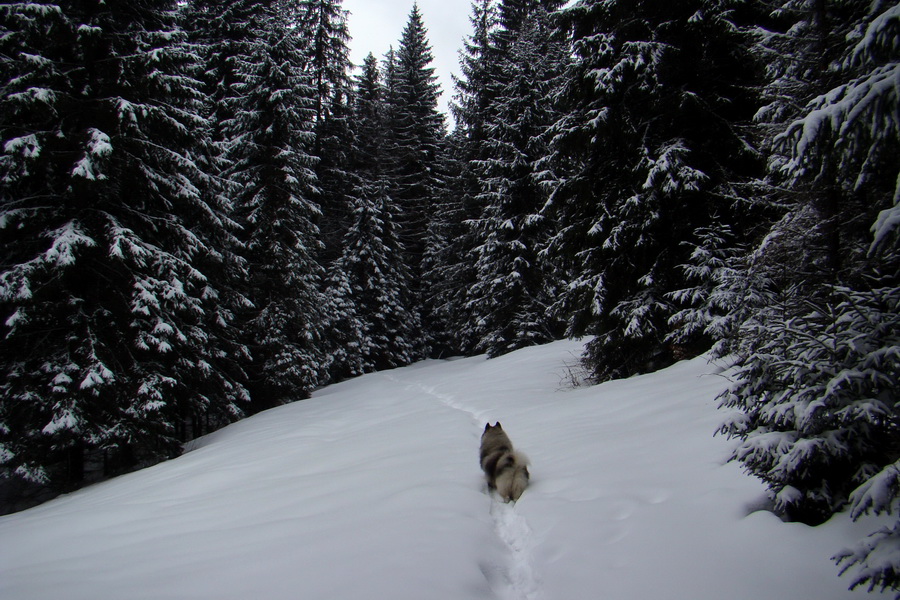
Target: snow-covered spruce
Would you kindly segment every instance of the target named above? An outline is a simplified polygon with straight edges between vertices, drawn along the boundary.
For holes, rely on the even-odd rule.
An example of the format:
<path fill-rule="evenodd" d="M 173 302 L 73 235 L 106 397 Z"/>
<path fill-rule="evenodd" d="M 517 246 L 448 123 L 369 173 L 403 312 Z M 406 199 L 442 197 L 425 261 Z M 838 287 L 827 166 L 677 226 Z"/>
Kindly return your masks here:
<path fill-rule="evenodd" d="M 756 325 L 760 344 L 753 355 L 744 360 L 735 377 L 735 384 L 719 398 L 723 407 L 739 409 L 723 425 L 721 431 L 741 440 L 732 457 L 742 462 L 749 472 L 766 482 L 774 496 L 776 509 L 797 520 L 819 524 L 840 509 L 849 498 L 851 492 L 894 460 L 897 426 L 896 409 L 900 367 L 900 294 L 896 288 L 876 288 L 869 292 L 858 292 L 844 288 L 836 290 L 834 304 L 808 304 L 806 313 Z"/>
<path fill-rule="evenodd" d="M 235 361 L 240 350 L 231 340 L 229 307 L 220 300 L 221 282 L 214 275 L 226 250 L 219 243 L 230 236 L 227 206 L 203 194 L 208 179 L 199 166 L 206 131 L 195 78 L 200 61 L 177 24 L 177 3 L 157 2 L 128 6 L 104 3 L 93 7 L 12 2 L 0 9 L 3 33 L 0 40 L 4 79 L 0 93 L 0 253 L 4 257 L 0 269 L 0 476 L 22 479 L 56 490 L 77 486 L 84 477 L 87 457 L 108 473 L 176 455 L 187 429 L 239 418 L 247 396 Z"/>
<path fill-rule="evenodd" d="M 475 281 L 466 294 L 466 308 L 470 318 L 463 335 L 476 340 L 476 349 L 495 356 L 523 347 L 548 341 L 559 335 L 560 325 L 547 310 L 558 290 L 555 273 L 540 255 L 550 228 L 545 217 L 540 212 L 546 200 L 539 163 L 547 151 L 544 133 L 557 116 L 548 98 L 564 65 L 564 48 L 550 33 L 549 15 L 545 8 L 536 7 L 517 16 L 495 34 L 499 55 L 503 57 L 489 85 L 494 96 L 492 109 L 484 120 L 484 139 L 480 141 L 473 167 L 479 182 L 478 203 L 483 207 L 480 216 L 471 223 L 475 234 Z"/>
<path fill-rule="evenodd" d="M 759 80 L 749 49 L 752 39 L 736 24 L 732 3 L 713 1 L 689 3 L 583 0 L 560 10 L 559 21 L 572 35 L 573 60 L 558 94 L 561 116 L 549 131 L 553 138 L 547 162 L 557 177 L 543 213 L 557 224 L 545 252 L 557 269 L 566 269 L 568 285 L 562 289 L 554 307 L 567 322 L 569 335 L 595 334 L 586 357 L 598 380 L 628 376 L 705 349 L 702 329 L 679 337 L 679 344 L 669 343 L 670 319 L 678 310 L 669 294 L 692 285 L 679 266 L 688 263 L 696 232 L 718 225 L 731 225 L 740 245 L 753 233 L 745 224 L 758 218 L 740 185 L 762 174 L 762 158 L 755 148 L 751 123 Z M 757 9 L 749 3 L 740 3 L 750 17 Z"/>
<path fill-rule="evenodd" d="M 233 82 L 224 100 L 231 117 L 222 123 L 229 167 L 222 175 L 238 186 L 234 199 L 236 217 L 243 226 L 242 237 L 249 278 L 242 282 L 244 293 L 252 304 L 239 314 L 239 328 L 254 358 L 248 367 L 249 385 L 255 408 L 269 407 L 305 397 L 322 380 L 325 361 L 321 342 L 322 312 L 321 281 L 324 273 L 316 258 L 321 245 L 316 222 L 321 212 L 314 196 L 318 193 L 313 152 L 317 92 L 304 60 L 308 39 L 295 26 L 298 7 L 289 1 L 270 3 L 253 3 L 246 13 L 246 30 L 252 38 L 233 59 Z"/>

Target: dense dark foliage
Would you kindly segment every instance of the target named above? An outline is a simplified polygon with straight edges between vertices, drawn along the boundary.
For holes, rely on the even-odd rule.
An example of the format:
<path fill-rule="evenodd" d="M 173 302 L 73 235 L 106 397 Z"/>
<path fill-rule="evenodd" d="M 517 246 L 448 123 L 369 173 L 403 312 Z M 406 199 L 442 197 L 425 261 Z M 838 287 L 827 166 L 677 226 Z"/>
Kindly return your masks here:
<path fill-rule="evenodd" d="M 0 160 L 0 257 L 0 312 L 3 340 L 0 349 L 0 458 L 6 473 L 38 485 L 64 490 L 80 484 L 88 459 L 110 472 L 177 454 L 186 429 L 211 420 L 219 424 L 241 416 L 248 399 L 242 380 L 240 347 L 232 341 L 233 314 L 216 299 L 227 291 L 213 273 L 219 272 L 233 236 L 227 203 L 205 194 L 209 178 L 198 162 L 208 130 L 198 93 L 200 59 L 184 41 L 173 2 L 142 2 L 134 4 L 104 3 L 86 5 L 6 4 L 0 10 L 3 78 L 0 116 L 4 151 Z"/>

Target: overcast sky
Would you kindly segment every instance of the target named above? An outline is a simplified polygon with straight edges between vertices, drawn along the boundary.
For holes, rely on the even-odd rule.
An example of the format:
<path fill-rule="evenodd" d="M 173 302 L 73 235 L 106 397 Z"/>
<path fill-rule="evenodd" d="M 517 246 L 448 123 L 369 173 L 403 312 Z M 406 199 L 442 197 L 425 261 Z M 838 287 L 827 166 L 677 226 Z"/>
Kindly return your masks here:
<path fill-rule="evenodd" d="M 343 0 L 343 8 L 350 10 L 349 29 L 353 39 L 350 44 L 351 61 L 359 66 L 370 51 L 381 61 L 391 45 L 396 49 L 413 5 L 413 0 Z M 434 68 L 443 92 L 439 108 L 445 112 L 453 93 L 451 73 L 459 74 L 458 51 L 462 46 L 463 38 L 470 33 L 469 15 L 470 11 L 470 0 L 418 0 L 419 9 L 426 27 L 434 56 Z"/>

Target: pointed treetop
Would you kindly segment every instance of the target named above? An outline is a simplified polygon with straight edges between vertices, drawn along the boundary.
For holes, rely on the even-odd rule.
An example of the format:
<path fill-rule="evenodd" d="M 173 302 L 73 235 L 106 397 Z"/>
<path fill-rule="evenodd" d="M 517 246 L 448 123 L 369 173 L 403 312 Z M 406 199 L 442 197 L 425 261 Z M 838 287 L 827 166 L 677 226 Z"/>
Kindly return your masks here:
<path fill-rule="evenodd" d="M 406 25 L 402 33 L 400 44 L 399 58 L 402 62 L 404 56 L 415 55 L 421 56 L 422 63 L 430 63 L 433 59 L 432 51 L 427 38 L 428 31 L 424 24 L 421 13 L 416 2 L 412 8 Z"/>

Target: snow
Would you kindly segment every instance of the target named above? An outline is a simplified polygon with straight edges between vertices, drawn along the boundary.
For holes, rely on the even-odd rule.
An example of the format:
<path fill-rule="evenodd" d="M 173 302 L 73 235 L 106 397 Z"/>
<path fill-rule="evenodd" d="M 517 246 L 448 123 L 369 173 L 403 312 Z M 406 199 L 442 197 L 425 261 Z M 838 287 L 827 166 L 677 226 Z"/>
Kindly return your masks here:
<path fill-rule="evenodd" d="M 65 410 L 60 414 L 55 415 L 52 421 L 45 426 L 42 430 L 44 434 L 52 435 L 56 433 L 60 430 L 78 430 L 79 426 L 79 420 L 76 415 L 67 410 Z"/>
<path fill-rule="evenodd" d="M 85 377 L 81 382 L 79 387 L 82 390 L 93 388 L 97 386 L 101 386 L 105 383 L 114 379 L 114 373 L 101 362 L 97 362 L 92 369 L 88 371 Z"/>
<path fill-rule="evenodd" d="M 5 322 L 6 326 L 11 329 L 15 329 L 18 323 L 27 321 L 26 313 L 19 307 Z"/>
<path fill-rule="evenodd" d="M 88 133 L 90 137 L 86 144 L 84 157 L 76 162 L 75 166 L 72 171 L 72 175 L 84 178 L 90 180 L 106 180 L 106 175 L 99 170 L 96 160 L 109 156 L 113 151 L 109 136 L 105 133 L 95 128 L 89 128 Z"/>
<path fill-rule="evenodd" d="M 362 377 L 322 389 L 309 400 L 270 410 L 198 440 L 178 459 L 73 493 L 27 511 L 0 518 L 0 599 L 13 600 L 127 598 L 131 600 L 200 599 L 507 599 L 552 600 L 662 598 L 669 600 L 808 598 L 831 600 L 869 597 L 864 591 L 850 592 L 830 558 L 888 521 L 868 516 L 853 524 L 845 513 L 816 528 L 784 523 L 764 509 L 763 485 L 726 460 L 735 442 L 712 434 L 727 415 L 716 408 L 715 396 L 728 384 L 720 369 L 701 358 L 649 375 L 588 387 L 570 386 L 581 342 L 567 341 L 521 350 L 489 361 L 482 357 L 424 363 Z M 488 496 L 478 465 L 478 442 L 485 422 L 500 420 L 516 446 L 531 457 L 532 483 L 517 504 L 503 504 Z"/>
<path fill-rule="evenodd" d="M 896 28 L 900 23 L 900 5 L 894 5 L 873 19 L 867 27 L 865 34 L 856 45 L 846 63 L 851 64 L 862 64 L 883 51 L 894 50 L 897 43 L 895 35 Z"/>
<path fill-rule="evenodd" d="M 36 135 L 32 134 L 24 136 L 12 138 L 4 144 L 4 152 L 7 154 L 13 154 L 21 151 L 24 158 L 35 158 L 40 155 L 41 148 L 40 143 Z"/>
<path fill-rule="evenodd" d="M 875 250 L 884 246 L 889 235 L 894 231 L 900 229 L 900 176 L 898 176 L 898 182 L 895 189 L 894 206 L 880 212 L 876 221 L 872 228 L 874 239 L 870 248 L 870 252 Z"/>
<path fill-rule="evenodd" d="M 13 5 L 13 10 L 20 11 L 25 14 L 31 14 L 37 16 L 44 17 L 55 13 L 59 14 L 63 12 L 59 5 L 49 5 L 34 3 L 23 3 L 21 4 Z"/>
<path fill-rule="evenodd" d="M 69 266 L 75 263 L 77 251 L 80 246 L 91 247 L 95 246 L 96 242 L 82 231 L 81 225 L 76 221 L 70 221 L 56 230 L 50 231 L 48 235 L 53 239 L 51 246 L 44 254 L 42 258 L 44 263 L 61 267 Z"/>
<path fill-rule="evenodd" d="M 874 511 L 893 511 L 897 509 L 897 504 L 895 491 L 900 483 L 900 460 L 886 467 L 875 476 L 869 479 L 854 492 L 851 501 L 854 515 L 859 516 Z"/>

